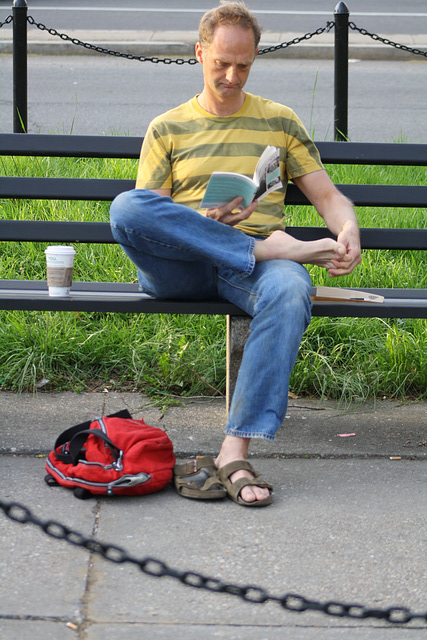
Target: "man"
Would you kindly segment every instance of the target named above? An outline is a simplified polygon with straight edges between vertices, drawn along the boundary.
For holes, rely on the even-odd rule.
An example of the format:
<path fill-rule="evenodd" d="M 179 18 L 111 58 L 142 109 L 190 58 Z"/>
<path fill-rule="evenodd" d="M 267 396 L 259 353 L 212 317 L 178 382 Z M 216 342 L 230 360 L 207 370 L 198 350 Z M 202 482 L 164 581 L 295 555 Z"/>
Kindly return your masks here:
<path fill-rule="evenodd" d="M 247 93 L 243 90 L 258 49 L 260 29 L 257 21 L 242 2 L 225 2 L 202 17 L 195 54 L 203 69 L 203 91 L 186 103 L 157 118 L 151 123 L 143 144 L 135 190 L 118 195 L 111 208 L 111 225 L 114 236 L 138 268 L 138 277 L 143 290 L 157 297 L 197 299 L 219 297 L 232 301 L 252 316 L 251 333 L 246 345 L 225 429 L 225 438 L 215 463 L 208 457 L 176 468 L 175 484 L 182 496 L 201 498 L 219 497 L 226 493 L 237 503 L 247 506 L 264 506 L 272 501 L 272 486 L 258 477 L 247 460 L 250 439 L 256 437 L 273 440 L 286 414 L 289 377 L 295 362 L 302 336 L 310 320 L 310 278 L 303 264 L 315 264 L 327 269 L 331 277 L 349 274 L 361 260 L 358 225 L 352 205 L 334 186 L 323 168 L 317 151 L 300 121 L 289 108 Z M 240 197 L 220 208 L 201 211 L 199 207 L 210 176 L 213 170 L 235 171 L 252 176 L 256 163 L 264 148 L 270 144 L 279 148 L 283 188 L 243 209 Z M 284 231 L 283 202 L 288 179 L 292 180 L 309 199 L 338 240 L 327 238 L 311 242 L 298 241 Z"/>

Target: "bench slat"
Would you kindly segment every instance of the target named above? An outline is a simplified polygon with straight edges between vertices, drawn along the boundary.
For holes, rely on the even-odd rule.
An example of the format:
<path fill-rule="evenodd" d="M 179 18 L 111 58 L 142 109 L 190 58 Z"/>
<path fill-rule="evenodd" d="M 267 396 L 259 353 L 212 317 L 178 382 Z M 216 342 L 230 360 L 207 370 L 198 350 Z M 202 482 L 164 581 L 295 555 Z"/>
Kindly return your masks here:
<path fill-rule="evenodd" d="M 423 166 L 427 165 L 427 144 L 397 143 L 369 143 L 347 142 L 315 142 L 317 147 L 325 164 L 347 164 L 376 165 Z"/>
<path fill-rule="evenodd" d="M 29 134 L 11 134 L 5 133 L 0 135 L 0 155 L 32 156 L 39 157 L 47 156 L 58 157 L 114 158 L 139 158 L 143 137 L 83 135 Z"/>
<path fill-rule="evenodd" d="M 47 199 L 111 201 L 120 193 L 134 188 L 135 180 L 103 179 L 43 178 L 19 177 L 0 177 L 0 197 L 20 199 Z M 424 207 L 427 200 L 427 186 L 389 185 L 358 185 L 345 184 L 336 186 L 357 206 L 416 207 Z M 309 204 L 308 200 L 295 185 L 289 183 L 285 203 L 287 205 L 300 204 Z"/>
<path fill-rule="evenodd" d="M 88 201 L 111 201 L 121 192 L 134 189 L 136 180 L 108 179 L 50 178 L 20 177 L 0 177 L 0 197 L 23 199 L 51 199 Z"/>
<path fill-rule="evenodd" d="M 122 136 L 114 136 L 43 134 L 25 134 L 1 133 L 0 138 L 0 155 L 77 157 L 110 158 L 138 158 L 144 137 Z M 353 164 L 405 165 L 422 166 L 427 164 L 426 144 L 398 143 L 370 143 L 323 141 L 315 141 L 324 163 Z"/>
<path fill-rule="evenodd" d="M 34 242 L 85 243 L 109 244 L 115 242 L 111 232 L 110 226 L 108 222 L 45 221 L 0 220 L 0 241 Z M 427 229 L 393 229 L 361 228 L 361 235 L 362 249 L 368 249 L 427 250 Z M 287 232 L 294 237 L 301 240 L 310 241 L 325 237 L 335 237 L 326 227 L 287 227 Z"/>

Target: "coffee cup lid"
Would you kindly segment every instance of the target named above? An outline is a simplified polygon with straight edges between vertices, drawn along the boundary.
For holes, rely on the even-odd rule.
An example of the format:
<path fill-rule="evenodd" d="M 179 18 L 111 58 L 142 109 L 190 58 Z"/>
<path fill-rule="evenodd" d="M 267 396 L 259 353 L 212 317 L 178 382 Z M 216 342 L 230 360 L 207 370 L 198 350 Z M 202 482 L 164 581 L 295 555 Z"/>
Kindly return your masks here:
<path fill-rule="evenodd" d="M 52 253 L 66 255 L 75 254 L 75 252 L 74 248 L 70 246 L 59 245 L 57 246 L 49 246 L 45 249 L 45 253 Z"/>

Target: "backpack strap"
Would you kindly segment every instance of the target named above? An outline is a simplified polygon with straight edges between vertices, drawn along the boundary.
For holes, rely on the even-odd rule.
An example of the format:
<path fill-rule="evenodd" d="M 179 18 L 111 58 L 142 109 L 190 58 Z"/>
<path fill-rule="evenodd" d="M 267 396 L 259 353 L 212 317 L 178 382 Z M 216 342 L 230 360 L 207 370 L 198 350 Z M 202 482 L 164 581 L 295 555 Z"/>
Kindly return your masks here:
<path fill-rule="evenodd" d="M 122 451 L 115 445 L 101 429 L 90 428 L 91 424 L 96 421 L 87 421 L 66 430 L 57 438 L 54 449 L 55 455 L 57 459 L 67 463 L 71 462 L 74 466 L 77 465 L 81 457 L 82 449 L 90 434 L 101 438 L 110 449 L 117 465 L 122 457 Z M 131 419 L 132 417 L 128 410 L 121 411 L 106 417 L 118 417 L 124 419 Z M 62 446 L 68 444 L 66 452 Z"/>

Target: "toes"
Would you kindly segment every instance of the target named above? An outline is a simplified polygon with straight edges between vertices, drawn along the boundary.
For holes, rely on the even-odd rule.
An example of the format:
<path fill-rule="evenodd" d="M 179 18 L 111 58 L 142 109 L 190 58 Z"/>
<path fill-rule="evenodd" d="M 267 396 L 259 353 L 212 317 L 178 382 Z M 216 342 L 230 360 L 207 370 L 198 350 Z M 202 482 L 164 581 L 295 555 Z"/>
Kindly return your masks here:
<path fill-rule="evenodd" d="M 256 496 L 256 495 L 254 491 L 251 487 L 245 486 L 247 487 L 243 487 L 240 493 L 241 498 L 246 502 L 256 502 L 254 501 L 261 499 Z"/>
<path fill-rule="evenodd" d="M 261 501 L 269 497 L 270 493 L 268 489 L 264 489 L 254 486 L 244 486 L 241 491 L 241 497 L 244 501 L 249 502 Z"/>

